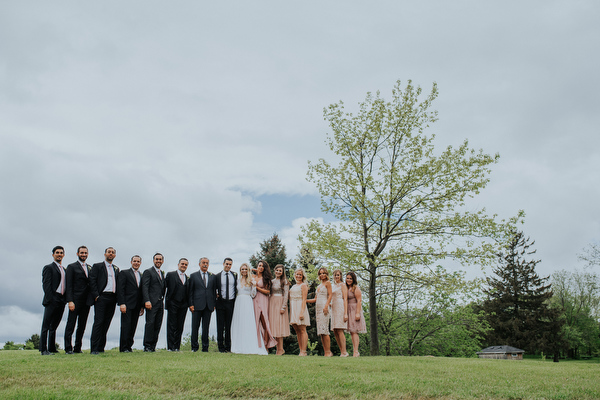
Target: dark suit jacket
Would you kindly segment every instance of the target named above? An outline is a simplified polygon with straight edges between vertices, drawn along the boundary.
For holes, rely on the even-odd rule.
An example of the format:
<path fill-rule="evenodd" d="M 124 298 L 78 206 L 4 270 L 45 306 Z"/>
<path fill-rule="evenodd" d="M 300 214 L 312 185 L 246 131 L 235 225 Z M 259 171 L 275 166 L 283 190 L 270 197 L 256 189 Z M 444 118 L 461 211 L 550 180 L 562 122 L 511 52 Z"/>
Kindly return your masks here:
<path fill-rule="evenodd" d="M 46 306 L 50 304 L 55 301 L 64 302 L 64 298 L 57 291 L 61 281 L 61 274 L 59 270 L 59 266 L 54 262 L 53 262 L 43 267 L 42 274 L 42 284 L 44 295 L 42 305 Z"/>
<path fill-rule="evenodd" d="M 224 298 L 225 294 L 226 293 L 221 293 L 222 284 L 224 284 L 226 280 L 224 277 L 222 278 L 223 272 L 224 271 L 222 271 L 217 274 L 216 275 L 217 295 L 219 300 L 220 299 Z M 231 299 L 235 299 L 237 295 L 237 273 L 230 271 L 230 272 L 233 276 L 233 281 L 234 289 L 233 298 Z M 220 281 L 223 279 L 223 282 Z M 230 292 L 230 296 L 231 298 L 231 294 Z"/>
<path fill-rule="evenodd" d="M 90 299 L 89 276 L 92 268 L 87 264 L 85 264 L 87 271 L 87 276 L 85 273 L 79 261 L 73 263 L 68 265 L 66 271 L 66 287 L 65 298 L 66 302 L 79 302 L 84 301 L 89 305 L 91 305 Z"/>
<path fill-rule="evenodd" d="M 207 307 L 212 311 L 215 308 L 217 292 L 216 276 L 208 271 L 207 283 L 206 287 L 200 270 L 196 272 L 191 274 L 189 281 L 189 299 L 188 306 L 194 306 L 195 311 L 202 310 Z"/>
<path fill-rule="evenodd" d="M 162 280 L 157 274 L 154 267 L 152 267 L 145 270 L 142 277 L 142 295 L 144 303 L 150 301 L 153 308 L 162 305 L 166 287 L 164 271 L 160 270 Z"/>
<path fill-rule="evenodd" d="M 93 264 L 90 274 L 90 290 L 93 301 L 104 291 L 108 282 L 108 275 L 106 269 L 105 262 L 102 262 Z M 119 268 L 114 264 L 112 264 L 115 276 L 115 280 L 118 281 Z M 118 290 L 118 286 L 116 289 Z"/>
<path fill-rule="evenodd" d="M 133 268 L 131 268 L 120 272 L 117 283 L 117 303 L 120 305 L 125 304 L 128 310 L 139 310 L 143 307 L 142 294 L 142 277 L 140 273 L 140 284 L 138 287 Z"/>
<path fill-rule="evenodd" d="M 166 307 L 168 310 L 172 302 L 187 305 L 188 299 L 189 278 L 186 276 L 185 284 L 182 283 L 179 277 L 178 271 L 172 271 L 166 274 Z"/>

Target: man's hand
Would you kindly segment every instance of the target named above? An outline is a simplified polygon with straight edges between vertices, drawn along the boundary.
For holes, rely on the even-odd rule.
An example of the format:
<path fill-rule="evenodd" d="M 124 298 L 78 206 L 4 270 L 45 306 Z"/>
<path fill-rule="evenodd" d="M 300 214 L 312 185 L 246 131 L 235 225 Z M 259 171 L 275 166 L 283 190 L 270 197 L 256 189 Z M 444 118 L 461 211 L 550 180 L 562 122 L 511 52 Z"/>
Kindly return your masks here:
<path fill-rule="evenodd" d="M 153 309 L 152 308 L 152 305 L 150 301 L 146 301 L 148 302 L 145 302 L 145 308 L 149 310 Z"/>
<path fill-rule="evenodd" d="M 121 313 L 126 313 L 127 309 L 126 305 L 125 304 L 121 304 L 123 305 L 120 305 L 120 309 Z"/>
<path fill-rule="evenodd" d="M 68 307 L 70 311 L 75 311 L 75 306 L 74 301 L 73 303 L 72 301 L 68 303 Z"/>

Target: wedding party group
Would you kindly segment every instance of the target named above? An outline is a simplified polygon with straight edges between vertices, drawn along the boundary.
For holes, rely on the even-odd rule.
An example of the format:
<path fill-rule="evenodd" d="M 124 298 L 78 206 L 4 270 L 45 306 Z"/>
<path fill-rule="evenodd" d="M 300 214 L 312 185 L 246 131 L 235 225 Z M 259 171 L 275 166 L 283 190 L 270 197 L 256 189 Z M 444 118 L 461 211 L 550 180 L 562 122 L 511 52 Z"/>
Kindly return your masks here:
<path fill-rule="evenodd" d="M 189 262 L 185 257 L 179 260 L 176 271 L 165 273 L 160 269 L 165 259 L 161 253 L 153 255 L 153 266 L 140 273 L 142 259 L 138 254 L 131 257 L 131 269 L 120 270 L 113 262 L 117 251 L 111 246 L 105 250 L 104 261 L 91 265 L 87 264 L 88 248 L 81 245 L 77 250 L 77 260 L 66 267 L 61 264 L 66 252 L 62 246 L 55 246 L 52 251 L 53 262 L 42 268 L 43 303 L 44 308 L 39 349 L 42 355 L 51 355 L 58 352 L 56 344 L 56 332 L 67 304 L 68 314 L 64 337 L 65 354 L 82 353 L 82 343 L 90 309 L 94 306 L 94 317 L 90 342 L 90 354 L 99 354 L 104 352 L 108 330 L 118 305 L 121 316 L 119 352 L 131 353 L 139 317 L 145 315 L 143 346 L 144 352 L 155 352 L 165 310 L 167 314 L 167 350 L 180 351 L 182 335 L 188 310 L 192 313 L 191 350 L 209 352 L 209 329 L 212 313 L 216 310 L 218 351 L 227 353 L 267 355 L 270 348 L 276 347 L 276 355 L 284 355 L 283 339 L 291 334 L 290 325 L 298 338 L 299 356 L 307 356 L 308 335 L 306 329 L 311 324 L 307 304 L 315 302 L 315 317 L 317 332 L 321 340 L 325 356 L 332 356 L 329 331 L 333 332 L 343 358 L 347 356 L 345 331 L 350 334 L 354 357 L 358 357 L 359 333 L 366 333 L 366 326 L 361 304 L 361 292 L 354 272 L 348 272 L 344 277 L 340 269 L 333 270 L 333 283 L 329 278 L 329 271 L 323 267 L 318 270 L 319 284 L 314 298 L 309 299 L 306 273 L 301 267 L 295 271 L 293 286 L 287 279 L 283 264 L 276 265 L 272 273 L 267 261 L 260 260 L 253 270 L 246 262 L 240 265 L 239 274 L 232 271 L 233 261 L 230 257 L 224 258 L 222 271 L 216 274 L 208 271 L 210 261 L 205 256 L 199 259 L 199 271 L 186 275 Z M 199 342 L 200 324 L 202 328 Z"/>

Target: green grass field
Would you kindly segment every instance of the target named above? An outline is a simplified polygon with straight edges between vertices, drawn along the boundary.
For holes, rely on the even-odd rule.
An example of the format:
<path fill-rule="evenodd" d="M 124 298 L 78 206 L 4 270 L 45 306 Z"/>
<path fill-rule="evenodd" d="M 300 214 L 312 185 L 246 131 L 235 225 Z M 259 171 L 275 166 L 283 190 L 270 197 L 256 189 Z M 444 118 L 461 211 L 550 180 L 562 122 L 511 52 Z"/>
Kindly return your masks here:
<path fill-rule="evenodd" d="M 163 399 L 228 399 L 232 398 L 279 399 L 334 399 L 338 398 L 377 399 L 594 399 L 600 398 L 600 364 L 596 362 L 559 362 L 532 360 L 516 361 L 421 357 L 386 357 L 336 358 L 284 356 L 257 356 L 213 353 L 169 352 L 120 354 L 114 350 L 98 356 L 88 354 L 41 356 L 35 351 L 0 351 L 0 399 L 135 399 L 140 398 Z"/>

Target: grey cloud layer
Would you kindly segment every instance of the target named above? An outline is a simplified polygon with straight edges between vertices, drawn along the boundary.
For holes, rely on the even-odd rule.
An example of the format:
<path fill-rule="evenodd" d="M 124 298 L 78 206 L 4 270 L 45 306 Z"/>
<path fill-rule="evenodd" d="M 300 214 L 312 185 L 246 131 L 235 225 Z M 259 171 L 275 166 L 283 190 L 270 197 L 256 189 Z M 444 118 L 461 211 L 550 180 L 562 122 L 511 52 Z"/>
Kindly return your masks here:
<path fill-rule="evenodd" d="M 35 2 L 4 2 L 0 7 L 0 176 L 0 246 L 5 257 L 0 268 L 0 320 L 21 321 L 14 307 L 25 309 L 27 318 L 37 318 L 41 312 L 41 267 L 51 260 L 50 249 L 57 243 L 67 246 L 67 262 L 72 262 L 77 245 L 88 244 L 91 262 L 101 261 L 105 246 L 116 246 L 118 266 L 127 267 L 131 254 L 142 253 L 145 268 L 156 250 L 164 253 L 169 271 L 181 256 L 195 259 L 208 254 L 216 272 L 225 254 L 243 261 L 256 251 L 259 242 L 279 228 L 292 257 L 300 220 L 282 219 L 278 227 L 256 223 L 257 212 L 268 213 L 255 198 L 263 194 L 314 195 L 316 189 L 305 181 L 306 161 L 327 156 L 322 108 L 341 99 L 352 112 L 368 91 L 380 90 L 386 98 L 396 79 L 412 79 L 426 90 L 437 80 L 441 94 L 435 105 L 441 119 L 431 129 L 441 147 L 468 139 L 473 147 L 502 154 L 487 190 L 472 203 L 507 218 L 522 208 L 527 212 L 525 233 L 535 239 L 542 273 L 572 267 L 581 248 L 600 237 L 597 199 L 600 194 L 600 178 L 598 92 L 600 88 L 598 45 L 600 5 L 593 1 L 566 3 L 541 1 L 524 3 L 488 2 L 346 2 L 342 4 L 263 2 L 206 3 L 187 1 L 171 4 L 159 2 L 107 2 L 87 4 Z M 37 321 L 1 331 L 0 341 L 29 336 Z"/>

